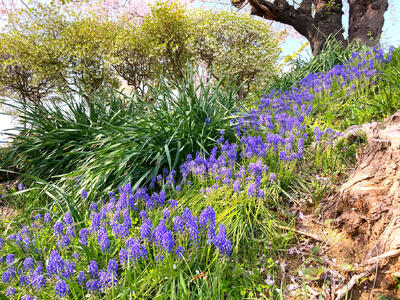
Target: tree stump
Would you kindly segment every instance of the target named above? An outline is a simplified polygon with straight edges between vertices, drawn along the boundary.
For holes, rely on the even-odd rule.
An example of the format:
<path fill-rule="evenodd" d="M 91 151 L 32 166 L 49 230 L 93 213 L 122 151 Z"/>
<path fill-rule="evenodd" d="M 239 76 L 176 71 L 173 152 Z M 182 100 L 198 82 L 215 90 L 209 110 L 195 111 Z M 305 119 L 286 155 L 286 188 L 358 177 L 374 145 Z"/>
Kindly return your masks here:
<path fill-rule="evenodd" d="M 334 218 L 342 228 L 355 242 L 355 246 L 361 247 L 365 262 L 372 258 L 389 251 L 400 249 L 400 110 L 381 124 L 371 123 L 358 127 L 367 135 L 368 143 L 358 159 L 357 166 L 350 176 L 348 181 L 342 185 L 339 192 L 331 199 L 324 212 L 325 218 Z"/>

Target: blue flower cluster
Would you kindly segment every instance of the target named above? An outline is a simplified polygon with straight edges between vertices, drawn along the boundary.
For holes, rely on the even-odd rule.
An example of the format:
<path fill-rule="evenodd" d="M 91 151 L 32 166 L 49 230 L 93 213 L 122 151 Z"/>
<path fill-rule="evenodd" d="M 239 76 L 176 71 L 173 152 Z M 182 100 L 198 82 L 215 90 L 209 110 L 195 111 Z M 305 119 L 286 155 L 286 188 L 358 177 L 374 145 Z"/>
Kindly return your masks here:
<path fill-rule="evenodd" d="M 53 286 L 55 294 L 61 298 L 69 294 L 72 282 L 88 293 L 100 293 L 117 284 L 127 268 L 128 263 L 133 264 L 140 261 L 151 263 L 150 260 L 162 261 L 169 255 L 174 259 L 183 259 L 186 254 L 208 245 L 218 249 L 222 255 L 229 255 L 231 251 L 231 243 L 227 237 L 224 225 L 220 225 L 217 231 L 215 211 L 210 206 L 203 210 L 198 217 L 194 216 L 188 207 L 179 216 L 177 202 L 171 199 L 167 203 L 165 191 L 148 194 L 145 188 L 138 188 L 133 192 L 129 183 L 116 194 L 110 193 L 108 202 L 90 204 L 91 214 L 87 227 L 80 227 L 74 221 L 70 213 L 66 213 L 60 221 L 46 222 L 52 219 L 49 214 L 35 216 L 31 228 L 24 226 L 19 232 L 8 237 L 8 242 L 12 245 L 11 249 L 19 249 L 2 257 L 1 262 L 6 265 L 6 269 L 2 274 L 2 282 L 11 285 L 6 292 L 9 297 L 17 294 L 19 289 L 30 288 L 36 293 L 48 286 Z M 55 249 L 36 248 L 39 232 L 47 232 L 53 234 Z M 108 262 L 92 260 L 85 265 L 85 257 L 89 250 L 103 252 Z M 154 225 L 149 215 L 158 213 L 153 208 L 163 206 L 168 204 L 162 212 L 162 218 Z M 0 238 L 0 251 L 6 242 Z M 27 238 L 31 239 L 29 244 L 22 242 Z M 136 225 L 138 216 L 142 222 Z M 135 221 L 136 227 L 132 226 Z"/>
<path fill-rule="evenodd" d="M 275 90 L 261 98 L 256 109 L 237 115 L 231 122 L 237 135 L 240 139 L 240 143 L 230 143 L 224 139 L 225 132 L 221 131 L 220 137 L 217 141 L 218 146 L 214 147 L 207 158 L 203 153 L 197 153 L 194 158 L 190 154 L 180 168 L 182 179 L 180 186 L 185 183 L 190 186 L 192 178 L 201 181 L 203 187 L 208 180 L 209 186 L 202 188 L 202 192 L 208 193 L 227 186 L 231 187 L 235 193 L 245 192 L 251 197 L 264 197 L 267 184 L 276 180 L 279 175 L 291 169 L 297 160 L 302 160 L 306 142 L 311 140 L 307 133 L 306 120 L 311 114 L 313 101 L 322 94 L 343 93 L 343 90 L 351 91 L 357 85 L 373 84 L 373 77 L 379 73 L 376 68 L 379 64 L 388 63 L 391 59 L 392 47 L 386 58 L 382 49 L 372 48 L 370 52 L 364 53 L 353 53 L 349 63 L 342 65 L 336 65 L 330 72 L 310 74 L 300 81 L 298 85 L 285 92 Z M 329 128 L 321 130 L 316 126 L 313 131 L 315 142 L 321 142 L 322 137 L 326 137 L 329 143 L 342 134 Z"/>

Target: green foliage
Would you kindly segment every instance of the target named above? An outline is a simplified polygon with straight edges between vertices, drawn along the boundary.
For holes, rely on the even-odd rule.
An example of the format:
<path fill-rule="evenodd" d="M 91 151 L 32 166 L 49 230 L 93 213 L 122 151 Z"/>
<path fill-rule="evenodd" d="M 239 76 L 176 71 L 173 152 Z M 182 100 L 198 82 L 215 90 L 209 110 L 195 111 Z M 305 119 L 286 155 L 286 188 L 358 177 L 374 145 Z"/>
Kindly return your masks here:
<path fill-rule="evenodd" d="M 12 149 L 7 153 L 9 165 L 17 164 L 27 174 L 48 180 L 57 175 L 69 173 L 72 178 L 82 174 L 83 183 L 92 185 L 94 191 L 114 188 L 120 184 L 133 181 L 139 183 L 156 176 L 165 168 L 172 169 L 178 167 L 188 154 L 201 150 L 207 153 L 214 145 L 220 130 L 226 130 L 227 136 L 233 136 L 229 121 L 238 106 L 237 101 L 237 89 L 233 88 L 230 93 L 226 93 L 221 87 L 223 80 L 206 86 L 202 81 L 198 86 L 194 81 L 191 69 L 185 78 L 177 82 L 171 82 L 161 77 L 158 87 L 147 86 L 154 101 L 150 103 L 144 101 L 148 98 L 138 96 L 133 99 L 113 91 L 93 93 L 87 101 L 77 101 L 73 95 L 62 100 L 68 106 L 64 109 L 55 103 L 44 106 L 33 106 L 26 108 L 16 105 L 15 108 L 22 113 L 22 121 L 29 126 L 20 129 L 22 134 L 15 136 Z M 208 117 L 209 124 L 205 123 Z"/>
<path fill-rule="evenodd" d="M 183 6 L 171 1 L 160 1 L 151 7 L 151 13 L 146 16 L 141 23 L 125 19 L 103 19 L 94 15 L 74 13 L 56 6 L 38 5 L 30 10 L 23 10 L 13 18 L 14 22 L 0 36 L 0 87 L 6 95 L 37 103 L 54 95 L 54 92 L 83 92 L 88 95 L 99 89 L 119 86 L 119 75 L 137 92 L 143 95 L 148 92 L 145 88 L 146 81 L 156 86 L 160 75 L 172 80 L 183 79 L 185 75 L 187 62 L 196 65 L 201 64 L 204 72 L 212 75 L 212 79 L 217 81 L 225 75 L 230 83 L 235 79 L 236 84 L 241 86 L 241 99 L 251 90 L 270 79 L 274 70 L 274 66 L 279 54 L 278 39 L 267 24 L 249 17 L 232 13 L 207 11 L 202 12 L 190 11 Z"/>
<path fill-rule="evenodd" d="M 112 73 L 111 66 L 104 59 L 104 54 L 108 52 L 112 44 L 112 37 L 115 32 L 113 24 L 109 22 L 102 22 L 88 17 L 84 18 L 69 18 L 53 7 L 40 5 L 36 8 L 28 11 L 22 11 L 14 18 L 14 22 L 5 32 L 0 35 L 0 84 L 4 94 L 11 97 L 18 98 L 25 102 L 41 103 L 43 99 L 52 95 L 57 91 L 77 91 L 77 86 L 81 87 L 87 93 L 91 93 L 102 86 L 117 86 L 118 83 Z"/>
<path fill-rule="evenodd" d="M 213 77 L 219 78 L 228 71 L 230 78 L 234 79 L 240 84 L 245 83 L 242 89 L 243 94 L 253 91 L 266 84 L 272 77 L 275 71 L 275 65 L 280 53 L 279 48 L 279 39 L 265 22 L 254 19 L 247 15 L 223 11 L 210 11 L 195 12 L 194 17 L 195 26 L 194 27 L 195 42 L 194 46 L 200 58 L 211 72 Z"/>
<path fill-rule="evenodd" d="M 144 86 L 145 82 L 150 82 L 156 84 L 160 75 L 172 79 L 182 79 L 184 75 L 186 67 L 186 62 L 194 60 L 194 53 L 192 49 L 192 30 L 190 17 L 184 7 L 174 2 L 159 2 L 151 8 L 151 13 L 144 18 L 143 22 L 139 24 L 129 21 L 123 20 L 116 22 L 119 29 L 117 32 L 115 44 L 108 59 L 114 66 L 119 76 L 126 80 L 128 84 L 134 88 L 136 92 L 145 93 Z"/>

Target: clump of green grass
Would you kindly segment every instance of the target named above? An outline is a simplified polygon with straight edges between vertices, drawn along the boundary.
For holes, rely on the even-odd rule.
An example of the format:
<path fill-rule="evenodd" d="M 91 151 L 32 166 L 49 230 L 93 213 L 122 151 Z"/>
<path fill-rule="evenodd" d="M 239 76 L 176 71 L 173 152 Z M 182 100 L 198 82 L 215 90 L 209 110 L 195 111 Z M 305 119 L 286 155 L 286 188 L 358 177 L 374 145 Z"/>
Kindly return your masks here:
<path fill-rule="evenodd" d="M 220 131 L 224 130 L 227 136 L 234 137 L 229 120 L 239 106 L 237 94 L 238 89 L 231 85 L 229 93 L 222 88 L 223 79 L 213 83 L 195 82 L 194 72 L 189 68 L 184 79 L 174 82 L 161 78 L 157 87 L 147 86 L 148 94 L 145 98 L 138 95 L 128 97 L 114 90 L 100 91 L 90 96 L 84 95 L 77 101 L 76 95 L 63 94 L 58 101 L 52 101 L 48 105 L 27 107 L 13 104 L 14 108 L 20 113 L 21 122 L 27 126 L 19 128 L 20 134 L 14 136 L 12 146 L 6 154 L 7 164 L 18 166 L 23 173 L 48 181 L 53 181 L 61 177 L 70 179 L 80 177 L 84 183 L 91 186 L 93 191 L 102 191 L 114 188 L 128 181 L 137 185 L 145 183 L 166 168 L 171 170 L 179 166 L 189 153 L 200 151 L 207 153 L 214 145 Z M 148 102 L 149 94 L 152 101 Z"/>

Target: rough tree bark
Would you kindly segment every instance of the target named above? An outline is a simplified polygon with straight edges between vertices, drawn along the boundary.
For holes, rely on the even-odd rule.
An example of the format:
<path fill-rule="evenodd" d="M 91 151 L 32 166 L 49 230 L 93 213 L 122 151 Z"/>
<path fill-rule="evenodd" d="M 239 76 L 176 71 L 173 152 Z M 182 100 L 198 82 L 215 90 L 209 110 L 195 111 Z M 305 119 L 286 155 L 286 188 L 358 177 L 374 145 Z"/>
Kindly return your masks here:
<path fill-rule="evenodd" d="M 382 124 L 374 123 L 351 127 L 347 132 L 354 133 L 361 131 L 365 133 L 368 140 L 368 144 L 359 156 L 357 166 L 349 176 L 349 180 L 342 185 L 339 192 L 331 199 L 327 199 L 323 205 L 325 218 L 335 218 L 345 233 L 352 237 L 355 247 L 362 249 L 365 254 L 364 262 L 389 251 L 400 249 L 400 127 L 400 110 Z"/>
<path fill-rule="evenodd" d="M 384 14 L 388 7 L 388 0 L 349 0 L 350 11 L 349 15 L 349 40 L 359 42 L 359 43 L 371 46 L 375 45 L 382 33 L 382 29 L 384 22 Z"/>
<path fill-rule="evenodd" d="M 232 5 L 239 8 L 249 3 L 251 7 L 251 13 L 269 20 L 275 21 L 292 26 L 295 30 L 309 40 L 313 54 L 317 55 L 323 48 L 329 35 L 332 35 L 345 46 L 349 42 L 356 41 L 368 45 L 372 45 L 378 41 L 382 32 L 384 18 L 384 14 L 388 6 L 388 0 L 349 0 L 350 9 L 349 24 L 349 38 L 345 41 L 342 21 L 343 9 L 343 4 L 342 0 L 303 0 L 296 6 L 289 4 L 287 0 L 276 0 L 272 1 L 264 0 L 231 0 Z"/>

